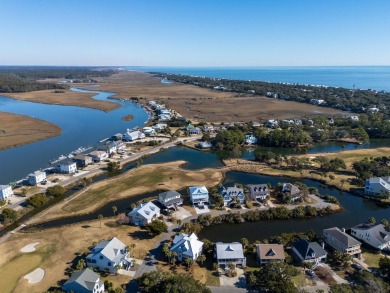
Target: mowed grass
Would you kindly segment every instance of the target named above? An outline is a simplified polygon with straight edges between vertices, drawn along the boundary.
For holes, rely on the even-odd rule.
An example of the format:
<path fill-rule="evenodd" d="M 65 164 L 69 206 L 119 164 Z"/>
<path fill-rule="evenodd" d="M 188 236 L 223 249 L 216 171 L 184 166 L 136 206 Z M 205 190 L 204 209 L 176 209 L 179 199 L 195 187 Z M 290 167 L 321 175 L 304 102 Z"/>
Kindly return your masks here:
<path fill-rule="evenodd" d="M 384 256 L 377 252 L 371 250 L 363 249 L 362 258 L 363 258 L 365 263 L 367 264 L 369 268 L 379 268 L 379 260 Z"/>
<path fill-rule="evenodd" d="M 124 174 L 112 179 L 105 180 L 92 185 L 87 189 L 82 190 L 73 196 L 69 201 L 63 202 L 49 209 L 47 213 L 40 216 L 38 221 L 43 222 L 59 217 L 65 217 L 90 212 L 111 201 L 119 199 L 131 197 L 136 195 L 157 190 L 176 190 L 193 185 L 200 185 L 213 186 L 219 183 L 223 177 L 223 173 L 219 170 L 212 169 L 194 170 L 186 170 L 179 167 L 184 161 L 175 162 L 160 164 L 146 165 L 129 171 Z"/>
<path fill-rule="evenodd" d="M 82 253 L 87 252 L 94 242 L 106 240 L 116 237 L 126 245 L 135 244 L 134 253 L 134 257 L 142 259 L 150 249 L 154 246 L 156 239 L 148 236 L 146 232 L 137 227 L 127 225 L 115 226 L 113 219 L 107 219 L 102 221 L 101 228 L 98 220 L 57 228 L 34 232 L 16 234 L 0 245 L 0 292 L 17 292 L 40 293 L 45 291 L 52 286 L 58 286 L 58 282 L 70 278 L 64 273 L 78 257 Z M 41 282 L 36 284 L 30 284 L 22 277 L 40 266 L 45 272 L 45 276 Z M 132 278 L 112 275 L 107 278 L 117 286 L 127 283 Z M 28 254 L 20 252 L 20 249 L 26 245 L 35 242 L 40 242 L 36 247 L 37 251 Z"/>

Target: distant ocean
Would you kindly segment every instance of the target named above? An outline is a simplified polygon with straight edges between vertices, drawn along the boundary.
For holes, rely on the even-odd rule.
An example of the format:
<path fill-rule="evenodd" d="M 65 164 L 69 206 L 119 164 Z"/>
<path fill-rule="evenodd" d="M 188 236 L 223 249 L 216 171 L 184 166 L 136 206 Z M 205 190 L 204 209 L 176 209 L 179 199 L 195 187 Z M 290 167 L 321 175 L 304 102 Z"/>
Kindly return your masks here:
<path fill-rule="evenodd" d="M 146 72 L 158 72 L 193 75 L 219 78 L 264 81 L 271 82 L 294 83 L 316 85 L 322 85 L 347 88 L 384 90 L 390 92 L 390 66 L 351 66 L 317 67 L 206 67 L 202 68 L 188 67 L 135 67 L 125 67 L 125 69 Z"/>

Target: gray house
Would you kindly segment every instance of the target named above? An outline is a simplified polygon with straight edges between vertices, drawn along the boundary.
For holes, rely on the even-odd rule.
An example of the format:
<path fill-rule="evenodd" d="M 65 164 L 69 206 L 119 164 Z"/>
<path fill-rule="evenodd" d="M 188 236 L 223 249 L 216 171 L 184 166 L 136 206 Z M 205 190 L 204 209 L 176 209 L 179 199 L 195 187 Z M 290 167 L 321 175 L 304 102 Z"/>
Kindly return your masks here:
<path fill-rule="evenodd" d="M 84 167 L 93 163 L 93 158 L 91 156 L 80 154 L 77 155 L 73 157 L 73 159 L 76 163 L 78 168 L 79 167 Z"/>
<path fill-rule="evenodd" d="M 325 260 L 327 256 L 327 252 L 316 242 L 308 242 L 307 240 L 300 238 L 292 244 L 292 254 L 295 260 L 301 263 L 305 261 L 312 262 L 310 263 L 317 264 Z"/>
<path fill-rule="evenodd" d="M 234 264 L 235 266 L 239 265 L 245 267 L 246 265 L 246 258 L 244 255 L 243 251 L 243 247 L 241 243 L 235 242 L 231 243 L 227 243 L 217 242 L 216 245 L 216 256 L 218 265 L 222 265 L 226 266 L 230 263 Z"/>
<path fill-rule="evenodd" d="M 268 186 L 267 184 L 258 184 L 256 185 L 251 185 L 249 186 L 251 199 L 256 201 L 260 201 L 264 200 L 270 195 L 269 191 Z"/>
<path fill-rule="evenodd" d="M 361 252 L 361 243 L 338 228 L 336 227 L 323 230 L 323 235 L 325 242 L 335 250 L 344 253 L 351 255 L 351 256 L 360 258 Z"/>
<path fill-rule="evenodd" d="M 228 186 L 222 186 L 222 184 L 219 188 L 219 192 L 222 197 L 223 197 L 225 207 L 226 206 L 230 204 L 230 203 L 233 199 L 234 198 L 238 199 L 241 204 L 243 204 L 245 201 L 245 196 L 243 188 L 239 188 L 235 183 L 234 185 Z"/>
<path fill-rule="evenodd" d="M 66 292 L 89 293 L 105 293 L 104 283 L 100 280 L 100 276 L 88 268 L 83 269 L 83 270 L 73 273 L 71 277 L 62 285 L 61 289 Z"/>
<path fill-rule="evenodd" d="M 158 201 L 165 207 L 169 209 L 170 208 L 175 208 L 175 210 L 177 206 L 182 205 L 183 201 L 180 194 L 177 191 L 171 190 L 159 194 L 158 197 Z"/>
<path fill-rule="evenodd" d="M 363 223 L 351 228 L 351 235 L 361 240 L 372 247 L 379 250 L 390 250 L 390 232 L 386 230 L 384 225 L 380 223 L 379 224 L 371 223 Z"/>

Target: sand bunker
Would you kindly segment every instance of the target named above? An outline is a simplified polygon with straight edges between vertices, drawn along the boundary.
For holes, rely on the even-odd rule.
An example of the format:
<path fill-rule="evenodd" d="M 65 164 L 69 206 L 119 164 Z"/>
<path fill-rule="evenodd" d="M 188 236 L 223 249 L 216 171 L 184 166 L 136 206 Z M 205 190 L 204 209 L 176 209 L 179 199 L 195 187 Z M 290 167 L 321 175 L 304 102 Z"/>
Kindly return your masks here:
<path fill-rule="evenodd" d="M 38 268 L 33 271 L 25 276 L 24 278 L 28 280 L 28 283 L 33 284 L 39 283 L 44 277 L 45 273 L 44 269 Z"/>
<path fill-rule="evenodd" d="M 34 242 L 36 243 L 31 243 L 25 246 L 21 249 L 21 252 L 25 253 L 32 252 L 36 250 L 35 246 L 39 244 L 39 242 Z"/>

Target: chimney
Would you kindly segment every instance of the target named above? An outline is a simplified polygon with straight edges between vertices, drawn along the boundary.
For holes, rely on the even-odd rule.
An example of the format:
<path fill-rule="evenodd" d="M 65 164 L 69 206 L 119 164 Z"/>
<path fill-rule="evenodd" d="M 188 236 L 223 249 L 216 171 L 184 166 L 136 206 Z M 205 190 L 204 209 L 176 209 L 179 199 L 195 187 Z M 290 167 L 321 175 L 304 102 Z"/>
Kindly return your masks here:
<path fill-rule="evenodd" d="M 346 233 L 344 232 L 346 231 L 345 228 L 342 228 L 342 232 Z"/>

